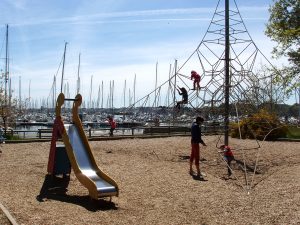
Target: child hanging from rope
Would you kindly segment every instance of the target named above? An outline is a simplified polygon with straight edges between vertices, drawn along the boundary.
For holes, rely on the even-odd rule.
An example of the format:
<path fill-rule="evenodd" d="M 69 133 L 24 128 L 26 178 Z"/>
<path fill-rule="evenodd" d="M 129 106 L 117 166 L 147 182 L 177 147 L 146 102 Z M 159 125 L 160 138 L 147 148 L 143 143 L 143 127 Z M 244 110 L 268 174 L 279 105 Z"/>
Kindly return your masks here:
<path fill-rule="evenodd" d="M 200 90 L 200 76 L 196 71 L 192 70 L 191 73 L 191 80 L 194 80 L 193 85 L 193 89 L 191 90 L 196 90 L 196 85 L 198 90 L 199 88 Z"/>
<path fill-rule="evenodd" d="M 187 90 L 183 87 L 179 88 L 179 87 L 177 88 L 179 95 L 182 95 L 182 100 L 177 102 L 176 107 L 179 111 L 180 109 L 180 105 L 183 104 L 187 104 L 188 102 L 188 95 Z"/>
<path fill-rule="evenodd" d="M 230 147 L 225 145 L 221 145 L 220 148 L 224 155 L 224 160 L 226 161 L 227 165 L 228 173 L 228 177 L 230 177 L 232 175 L 231 164 L 232 161 L 235 160 L 233 153 L 234 152 L 232 152 Z"/>

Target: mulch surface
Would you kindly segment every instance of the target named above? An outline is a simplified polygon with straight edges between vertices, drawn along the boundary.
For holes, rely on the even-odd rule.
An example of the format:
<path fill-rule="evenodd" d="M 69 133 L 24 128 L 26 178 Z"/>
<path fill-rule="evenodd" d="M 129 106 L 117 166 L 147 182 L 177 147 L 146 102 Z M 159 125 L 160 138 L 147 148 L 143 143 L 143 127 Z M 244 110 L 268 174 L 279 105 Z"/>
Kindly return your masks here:
<path fill-rule="evenodd" d="M 300 142 L 257 142 L 253 140 L 246 140 L 230 139 L 236 161 L 232 163 L 233 176 L 228 179 L 226 164 L 215 146 L 221 144 L 218 136 L 204 136 L 207 147 L 201 147 L 201 157 L 200 161 L 201 169 L 207 175 L 202 179 L 196 179 L 189 175 L 190 137 L 178 137 L 97 141 L 89 142 L 98 166 L 118 183 L 120 190 L 120 197 L 104 198 L 98 201 L 94 201 L 89 198 L 87 189 L 82 186 L 72 171 L 69 184 L 66 191 L 54 191 L 38 199 L 46 175 L 50 142 L 39 143 L 1 144 L 2 153 L 0 155 L 0 181 L 1 185 L 0 202 L 5 206 L 20 225 L 41 224 L 46 225 L 59 224 L 82 225 L 109 224 L 210 224 L 300 224 Z M 0 214 L 0 224 L 7 224 L 7 219 Z"/>

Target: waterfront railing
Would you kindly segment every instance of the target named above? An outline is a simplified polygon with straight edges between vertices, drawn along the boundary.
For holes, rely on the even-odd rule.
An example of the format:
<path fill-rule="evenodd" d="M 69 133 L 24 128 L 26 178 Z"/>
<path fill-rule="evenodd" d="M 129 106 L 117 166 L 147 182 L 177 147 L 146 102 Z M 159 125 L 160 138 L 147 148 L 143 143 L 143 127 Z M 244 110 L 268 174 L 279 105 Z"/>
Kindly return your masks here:
<path fill-rule="evenodd" d="M 137 127 L 125 128 L 119 127 L 114 130 L 114 136 L 126 136 L 157 135 L 170 135 L 174 134 L 181 135 L 190 135 L 190 127 L 178 126 L 147 126 L 147 127 L 143 126 L 141 127 Z M 51 139 L 52 135 L 52 128 L 41 128 L 34 130 L 25 130 L 11 129 L 6 132 L 14 137 L 15 136 L 21 139 Z M 87 128 L 83 130 L 88 138 L 107 137 L 109 136 L 109 132 L 110 128 Z M 205 125 L 207 126 L 202 126 L 202 132 L 205 134 L 219 134 L 223 132 L 223 126 L 209 126 Z"/>

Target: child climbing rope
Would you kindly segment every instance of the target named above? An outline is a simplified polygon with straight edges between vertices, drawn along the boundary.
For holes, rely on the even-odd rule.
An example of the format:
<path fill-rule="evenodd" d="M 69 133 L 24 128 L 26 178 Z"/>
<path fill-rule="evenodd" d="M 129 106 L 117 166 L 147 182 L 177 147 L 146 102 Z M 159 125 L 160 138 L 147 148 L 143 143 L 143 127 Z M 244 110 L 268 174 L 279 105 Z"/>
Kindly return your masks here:
<path fill-rule="evenodd" d="M 180 105 L 183 104 L 187 104 L 188 102 L 188 94 L 187 90 L 183 87 L 179 88 L 177 88 L 179 95 L 182 95 L 182 100 L 177 102 L 176 107 L 179 111 L 180 109 Z"/>
<path fill-rule="evenodd" d="M 220 148 L 224 155 L 224 160 L 225 160 L 227 164 L 228 174 L 229 178 L 232 175 L 231 164 L 232 161 L 235 160 L 233 153 L 234 152 L 232 152 L 230 147 L 225 145 L 221 145 Z"/>
<path fill-rule="evenodd" d="M 200 76 L 196 71 L 192 70 L 191 73 L 191 80 L 194 80 L 193 85 L 193 89 L 191 90 L 196 90 L 196 85 L 198 90 L 199 88 L 200 90 Z"/>

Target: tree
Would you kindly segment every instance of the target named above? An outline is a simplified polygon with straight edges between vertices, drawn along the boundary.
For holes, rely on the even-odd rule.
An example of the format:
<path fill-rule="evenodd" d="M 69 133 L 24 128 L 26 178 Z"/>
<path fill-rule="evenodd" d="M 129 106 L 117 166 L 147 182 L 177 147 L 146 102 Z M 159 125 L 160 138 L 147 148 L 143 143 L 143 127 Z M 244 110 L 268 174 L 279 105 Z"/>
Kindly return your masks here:
<path fill-rule="evenodd" d="M 300 0 L 274 0 L 274 5 L 271 6 L 269 10 L 270 14 L 269 20 L 266 29 L 265 34 L 269 37 L 274 41 L 277 42 L 277 46 L 273 50 L 274 56 L 278 58 L 284 56 L 288 58 L 290 65 L 285 67 L 281 69 L 281 74 L 285 80 L 279 79 L 278 82 L 285 82 L 288 88 L 287 90 L 289 94 L 295 88 L 300 87 L 300 24 Z"/>
<path fill-rule="evenodd" d="M 5 91 L 1 86 L 0 88 L 0 128 L 3 124 L 3 127 L 5 131 L 5 135 L 6 135 L 7 127 L 12 127 L 15 123 L 16 118 L 20 113 L 22 114 L 21 108 L 23 111 L 23 107 L 19 106 L 18 108 L 18 104 L 19 105 L 16 99 L 12 98 L 10 94 L 6 97 L 9 99 L 5 100 Z"/>

